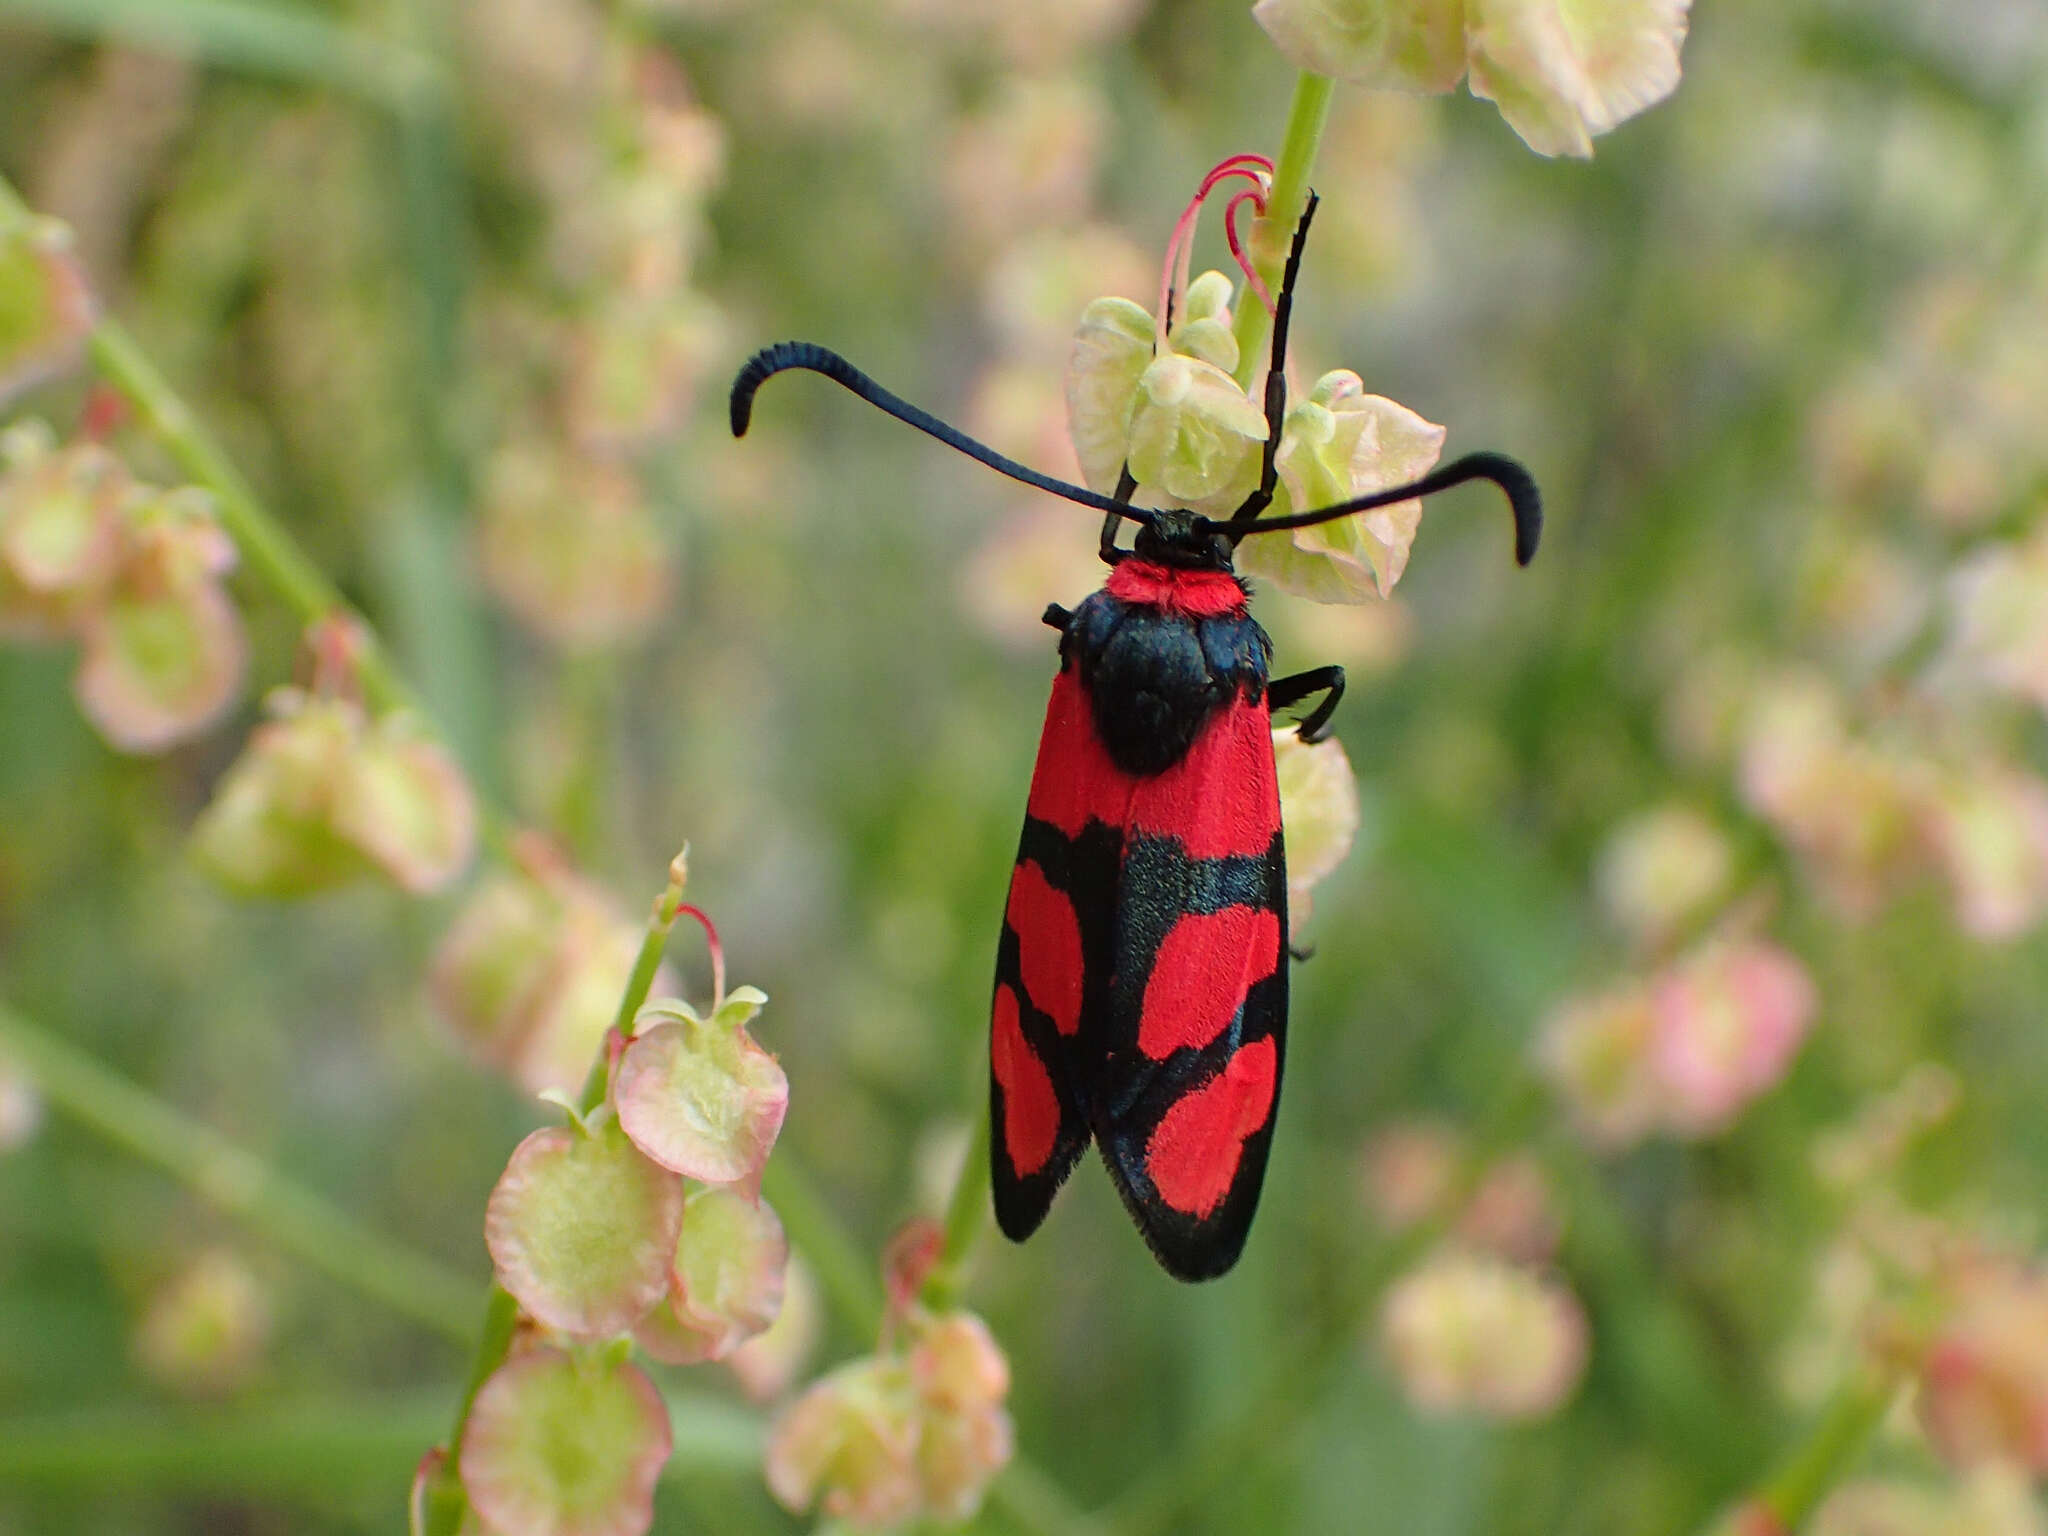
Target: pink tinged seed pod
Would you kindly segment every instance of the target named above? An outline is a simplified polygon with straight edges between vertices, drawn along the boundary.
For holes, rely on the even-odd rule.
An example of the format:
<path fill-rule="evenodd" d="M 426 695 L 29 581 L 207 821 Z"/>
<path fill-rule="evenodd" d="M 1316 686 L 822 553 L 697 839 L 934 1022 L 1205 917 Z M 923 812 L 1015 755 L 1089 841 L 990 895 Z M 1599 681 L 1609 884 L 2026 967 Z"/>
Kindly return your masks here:
<path fill-rule="evenodd" d="M 1680 1136 L 1703 1137 L 1724 1130 L 1751 1101 L 1775 1086 L 1784 1077 L 1813 1018 L 1818 995 L 1803 966 L 1791 954 L 1765 942 L 1713 944 L 1662 975 L 1653 986 L 1650 1059 L 1663 1099 L 1662 1118 Z"/>
<path fill-rule="evenodd" d="M 15 423 L 0 435 L 0 638 L 52 640 L 74 633 L 81 619 L 99 607 L 119 565 L 125 544 L 124 508 L 137 488 L 121 461 L 98 443 L 82 442 L 59 448 L 53 431 L 39 419 Z"/>
<path fill-rule="evenodd" d="M 525 439 L 499 453 L 489 466 L 479 526 L 481 565 L 487 585 L 521 622 L 544 638 L 568 650 L 595 650 L 632 643 L 648 631 L 673 585 L 674 550 L 657 525 L 636 478 L 607 460 L 543 448 Z"/>
<path fill-rule="evenodd" d="M 210 496 L 194 487 L 170 492 L 134 490 L 122 505 L 122 549 L 111 585 L 79 618 L 83 655 L 73 684 L 81 709 L 111 745 L 129 752 L 158 752 L 205 729 L 239 696 L 247 651 L 240 617 L 219 580 L 235 564 L 235 546 L 215 521 Z"/>
<path fill-rule="evenodd" d="M 1828 684 L 1816 676 L 1790 673 L 1761 687 L 1745 722 L 1738 782 L 1744 799 L 1800 855 L 1802 864 L 1832 901 L 1852 918 L 1870 915 L 1913 871 L 1919 857 L 1918 814 L 1922 785 L 1914 765 L 1848 738 L 1837 700 Z"/>
<path fill-rule="evenodd" d="M 1035 78 L 1017 75 L 1001 81 L 985 107 L 963 120 L 942 152 L 941 178 L 951 216 L 946 225 L 974 256 L 1002 248 L 1027 230 L 1073 223 L 1086 213 L 1109 113 L 1099 90 L 1069 75 Z"/>
<path fill-rule="evenodd" d="M 79 366 L 96 318 L 94 302 L 68 228 L 52 220 L 0 213 L 0 321 L 0 408 L 31 388 Z"/>
<path fill-rule="evenodd" d="M 1669 95 L 1678 84 L 1689 0 L 1469 0 L 1466 25 L 1472 94 L 1496 102 L 1506 122 L 1539 154 L 1590 157 L 1593 138 Z"/>
<path fill-rule="evenodd" d="M 1555 1254 L 1563 1226 L 1547 1176 L 1535 1156 L 1522 1152 L 1494 1163 L 1484 1174 L 1454 1228 L 1459 1238 L 1473 1249 L 1517 1263 L 1543 1263 Z"/>
<path fill-rule="evenodd" d="M 728 996 L 709 1019 L 700 1019 L 687 1004 L 669 999 L 643 1008 L 618 1070 L 612 1093 L 622 1127 L 647 1156 L 678 1173 L 716 1185 L 755 1181 L 780 1131 L 788 1100 L 788 1081 L 775 1057 L 753 1041 L 745 1026 L 767 999 L 757 988 L 741 987 Z"/>
<path fill-rule="evenodd" d="M 436 1011 L 479 1058 L 502 1069 L 528 1093 L 575 1092 L 614 1017 L 619 994 L 641 943 L 645 925 L 625 919 L 604 891 L 575 875 L 542 839 L 527 833 L 517 841 L 518 874 L 492 876 L 478 885 L 438 948 L 429 979 L 429 994 Z M 673 974 L 665 968 L 656 975 L 656 991 L 673 989 Z"/>
<path fill-rule="evenodd" d="M 920 1395 L 930 1404 L 946 1409 L 973 1410 L 1001 1403 L 1007 1396 L 1010 1384 L 1008 1359 L 981 1318 L 971 1313 L 958 1312 L 942 1315 L 923 1328 L 908 1355 L 912 1379 Z"/>
<path fill-rule="evenodd" d="M 684 1207 L 683 1180 L 645 1158 L 610 1119 L 591 1132 L 577 1126 L 548 1128 L 531 1133 L 515 1150 L 487 1205 L 484 1236 L 500 1283 L 530 1315 L 547 1326 L 580 1337 L 606 1337 L 629 1331 L 667 1295 Z"/>
<path fill-rule="evenodd" d="M 2029 1479 L 2014 1466 L 1993 1463 L 1976 1467 L 1948 1482 L 1868 1477 L 1845 1483 L 1831 1494 L 1803 1530 L 1807 1536 L 2041 1536 L 2043 1523 Z"/>
<path fill-rule="evenodd" d="M 1295 67 L 1375 87 L 1424 92 L 1448 92 L 1469 69 L 1472 94 L 1497 103 L 1504 119 L 1537 153 L 1590 156 L 1593 138 L 1668 95 L 1678 83 L 1688 0 L 1259 0 L 1253 15 Z"/>
<path fill-rule="evenodd" d="M 1296 930 L 1309 920 L 1312 890 L 1338 867 L 1352 848 L 1360 825 L 1360 809 L 1356 778 L 1342 744 L 1333 737 L 1314 743 L 1304 742 L 1291 724 L 1272 732 L 1286 852 L 1290 921 Z"/>
<path fill-rule="evenodd" d="M 926 1414 L 916 1460 L 927 1516 L 940 1522 L 955 1523 L 970 1520 L 979 1512 L 989 1484 L 1014 1455 L 1014 1428 L 1008 1413 L 999 1406 L 982 1405 Z"/>
<path fill-rule="evenodd" d="M 1452 1252 L 1432 1259 L 1394 1284 L 1384 1300 L 1380 1321 L 1380 1340 L 1410 1402 L 1422 1411 L 1437 1414 L 1466 1411 L 1503 1419 L 1538 1418 L 1555 1411 L 1576 1388 L 1586 1361 L 1587 1332 L 1584 1314 L 1572 1294 L 1559 1283 L 1530 1270 L 1493 1259 Z"/>
<path fill-rule="evenodd" d="M 1943 1287 L 1944 1311 L 1922 1358 L 1917 1407 L 1921 1425 L 1944 1458 L 1961 1467 L 2005 1460 L 2039 1475 L 2048 1471 L 2048 1277 L 2038 1268 L 1999 1258 L 1973 1257 L 1960 1262 Z"/>
<path fill-rule="evenodd" d="M 743 1341 L 723 1362 L 737 1379 L 743 1392 L 755 1402 L 769 1402 L 783 1395 L 806 1369 L 817 1350 L 823 1333 L 824 1311 L 816 1280 L 798 1258 L 792 1257 L 785 1270 L 783 1304 L 767 1331 Z"/>
<path fill-rule="evenodd" d="M 2048 901 L 2048 784 L 2030 774 L 1994 767 L 1973 778 L 1957 778 L 1939 787 L 1928 797 L 1927 836 L 1953 890 L 1958 926 L 1975 938 L 1994 941 L 2012 939 L 2037 924 Z"/>
<path fill-rule="evenodd" d="M 1949 578 L 1947 590 L 1952 652 L 1958 668 L 1981 684 L 2048 709 L 2048 529 L 2042 529 L 2024 542 L 1996 542 L 1983 544 L 1958 563 Z"/>
<path fill-rule="evenodd" d="M 1658 1125 L 1662 1108 L 1661 1086 L 1651 1061 L 1651 1041 L 1655 1026 L 1650 989 L 1641 983 L 1628 983 L 1602 994 L 1569 1001 L 1547 1018 L 1537 1042 L 1538 1067 L 1564 1099 L 1578 1130 L 1596 1145 L 1617 1149 L 1638 1141 Z"/>
<path fill-rule="evenodd" d="M 1463 1157 L 1463 1140 L 1452 1127 L 1439 1121 L 1416 1119 L 1397 1122 L 1382 1129 L 1367 1141 L 1359 1162 L 1360 1182 L 1367 1205 L 1385 1231 L 1398 1234 L 1429 1218 L 1448 1200 Z"/>
<path fill-rule="evenodd" d="M 813 1507 L 860 1530 L 883 1530 L 915 1517 L 923 1502 L 917 1459 L 921 1430 L 919 1406 L 906 1366 L 899 1359 L 868 1357 L 849 1363 L 816 1382 L 778 1417 L 769 1434 L 763 1469 L 770 1492 L 787 1509 L 800 1515 Z"/>
<path fill-rule="evenodd" d="M 273 1333 L 269 1290 L 237 1254 L 221 1247 L 198 1254 L 152 1296 L 134 1340 L 136 1364 L 154 1381 L 180 1392 L 209 1395 L 230 1391 L 246 1382 L 260 1365 Z"/>
<path fill-rule="evenodd" d="M 360 706 L 349 700 L 276 689 L 266 703 L 276 718 L 253 733 L 242 755 L 228 771 L 193 831 L 194 852 L 206 870 L 241 895 L 287 897 L 325 890 L 375 872 L 415 895 L 441 890 L 466 868 L 475 845 L 476 813 L 473 795 L 445 750 L 422 736 L 418 724 L 400 714 L 368 722 Z"/>
<path fill-rule="evenodd" d="M 654 1484 L 673 1446 L 667 1412 L 653 1383 L 632 1364 L 601 1357 L 579 1359 L 553 1349 L 536 1349 L 509 1359 L 478 1390 L 459 1449 L 460 1480 L 472 1506 L 495 1536 L 638 1536 L 652 1525 Z"/>
<path fill-rule="evenodd" d="M 636 1331 L 636 1337 L 654 1358 L 676 1364 L 727 1358 L 743 1343 L 766 1332 L 781 1312 L 789 1250 L 781 1223 L 771 1208 L 729 1188 L 706 1186 L 689 1191 L 672 1261 L 666 1305 L 655 1307 Z"/>
<path fill-rule="evenodd" d="M 1594 884 L 1610 922 L 1645 950 L 1663 946 L 1707 913 L 1708 907 L 1726 893 L 1734 861 L 1728 840 L 1712 820 L 1689 807 L 1673 804 L 1645 812 L 1624 822 L 1609 839 L 1598 857 Z"/>
<path fill-rule="evenodd" d="M 1324 374 L 1307 397 L 1289 408 L 1276 461 L 1281 487 L 1269 512 L 1276 516 L 1328 506 L 1417 479 L 1437 465 L 1447 430 L 1388 398 L 1366 393 L 1361 377 L 1346 369 Z M 1238 569 L 1317 602 L 1358 604 L 1388 597 L 1403 573 L 1424 508 L 1419 498 L 1278 536 L 1247 540 L 1239 550 Z"/>

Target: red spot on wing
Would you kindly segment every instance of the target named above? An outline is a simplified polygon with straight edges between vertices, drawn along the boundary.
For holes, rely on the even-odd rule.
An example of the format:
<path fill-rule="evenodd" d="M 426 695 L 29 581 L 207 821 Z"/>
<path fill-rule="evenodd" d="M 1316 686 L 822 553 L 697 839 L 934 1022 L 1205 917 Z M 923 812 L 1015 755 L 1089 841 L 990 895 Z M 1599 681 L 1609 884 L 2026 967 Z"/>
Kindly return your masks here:
<path fill-rule="evenodd" d="M 1241 697 L 1216 714 L 1177 764 L 1150 779 L 1135 781 L 1128 814 L 1130 831 L 1178 838 L 1191 859 L 1264 855 L 1281 823 L 1269 708 L 1263 696 L 1255 702 Z"/>
<path fill-rule="evenodd" d="M 1111 571 L 1105 590 L 1122 601 L 1198 617 L 1209 617 L 1243 612 L 1248 604 L 1244 587 L 1234 576 L 1224 571 L 1179 569 L 1126 558 Z"/>
<path fill-rule="evenodd" d="M 1128 817 L 1132 792 L 1139 780 L 1114 766 L 1096 733 L 1088 692 L 1073 667 L 1066 667 L 1054 681 L 1027 806 L 1029 816 L 1047 822 L 1069 838 L 1078 837 L 1093 819 L 1121 829 Z"/>
<path fill-rule="evenodd" d="M 1028 999 L 1051 1018 L 1060 1035 L 1071 1036 L 1078 1030 L 1083 991 L 1083 954 L 1078 918 L 1069 896 L 1051 886 L 1037 862 L 1028 859 L 1015 867 L 1005 920 L 1018 937 L 1021 976 Z"/>
<path fill-rule="evenodd" d="M 1172 1209 L 1199 1220 L 1206 1219 L 1228 1194 L 1241 1162 L 1244 1142 L 1268 1121 L 1277 1087 L 1278 1048 L 1270 1037 L 1243 1045 L 1220 1074 L 1180 1099 L 1163 1115 L 1146 1148 L 1146 1169 L 1161 1199 Z"/>
<path fill-rule="evenodd" d="M 1046 1165 L 1054 1149 L 1061 1120 L 1061 1108 L 1047 1068 L 1025 1040 L 1020 1027 L 1018 1003 L 1008 984 L 998 983 L 995 993 L 991 1038 L 991 1064 L 994 1077 L 1002 1088 L 1004 1105 L 1003 1144 L 1015 1174 L 1020 1178 L 1034 1175 Z"/>
<path fill-rule="evenodd" d="M 1277 912 L 1237 904 L 1210 914 L 1184 914 L 1159 946 L 1143 997 L 1138 1042 L 1141 1053 L 1154 1060 L 1165 1060 L 1177 1047 L 1202 1048 L 1222 1034 L 1241 1010 L 1251 985 L 1271 975 L 1279 963 L 1280 924 Z"/>

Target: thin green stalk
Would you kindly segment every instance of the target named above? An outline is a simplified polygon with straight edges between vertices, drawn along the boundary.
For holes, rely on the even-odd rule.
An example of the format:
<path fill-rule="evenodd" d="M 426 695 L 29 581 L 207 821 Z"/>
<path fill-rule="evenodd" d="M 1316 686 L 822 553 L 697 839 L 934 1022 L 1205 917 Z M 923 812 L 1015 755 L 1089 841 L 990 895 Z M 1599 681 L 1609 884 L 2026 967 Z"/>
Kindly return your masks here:
<path fill-rule="evenodd" d="M 344 1285 L 457 1342 L 466 1344 L 472 1333 L 473 1284 L 438 1264 L 363 1227 L 344 1211 L 142 1089 L 108 1071 L 87 1054 L 5 1006 L 0 1006 L 0 1048 L 21 1064 L 51 1103 L 110 1141 L 168 1172 L 202 1197 Z"/>
<path fill-rule="evenodd" d="M 381 1397 L 309 1398 L 231 1408 L 169 1410 L 161 1403 L 108 1406 L 0 1418 L 0 1486 L 102 1491 L 110 1485 L 220 1495 L 357 1491 L 365 1485 L 390 1487 L 410 1474 L 444 1409 L 444 1395 L 410 1392 Z M 764 1426 L 756 1412 L 710 1393 L 666 1394 L 674 1451 L 662 1470 L 665 1481 L 708 1470 L 742 1473 L 758 1468 Z"/>
<path fill-rule="evenodd" d="M 1305 71 L 1297 78 L 1282 146 L 1276 165 L 1265 216 L 1256 222 L 1249 244 L 1254 265 L 1269 293 L 1277 293 L 1292 232 L 1305 205 L 1309 184 L 1334 93 L 1334 80 Z M 1240 350 L 1236 381 L 1247 390 L 1267 361 L 1264 348 L 1272 320 L 1255 295 L 1242 295 L 1234 311 L 1233 332 Z"/>
<path fill-rule="evenodd" d="M 1787 1533 L 1799 1530 L 1838 1481 L 1862 1457 L 1903 1384 L 1899 1367 L 1887 1363 L 1863 1366 L 1840 1385 L 1804 1439 L 1798 1443 L 1755 1493 L 1750 1503 L 1764 1511 Z"/>
<path fill-rule="evenodd" d="M 481 1329 L 477 1333 L 471 1367 L 446 1446 L 446 1456 L 426 1487 L 424 1536 L 455 1536 L 469 1505 L 460 1478 L 460 1448 L 478 1390 L 506 1360 L 517 1326 L 520 1308 L 509 1292 L 494 1282 L 491 1288 Z M 615 1030 L 628 1034 L 651 988 L 687 882 L 687 847 L 671 861 L 668 882 L 652 906 L 645 936 L 615 1014 Z M 594 1113 L 604 1102 L 608 1084 L 610 1055 L 608 1041 L 594 1060 L 576 1101 L 578 1116 Z"/>
<path fill-rule="evenodd" d="M 948 1203 L 940 1257 L 924 1283 L 921 1300 L 933 1310 L 946 1310 L 958 1305 L 975 1248 L 985 1230 L 991 1210 L 990 1129 L 988 1100 L 983 1096 L 980 1113 L 970 1134 L 963 1164 Z"/>
<path fill-rule="evenodd" d="M 209 64 L 282 79 L 317 83 L 389 108 L 441 87 L 440 74 L 425 55 L 337 24 L 312 7 L 233 0 L 0 0 L 0 15 L 22 19 L 58 32 L 91 40 L 113 38 Z"/>

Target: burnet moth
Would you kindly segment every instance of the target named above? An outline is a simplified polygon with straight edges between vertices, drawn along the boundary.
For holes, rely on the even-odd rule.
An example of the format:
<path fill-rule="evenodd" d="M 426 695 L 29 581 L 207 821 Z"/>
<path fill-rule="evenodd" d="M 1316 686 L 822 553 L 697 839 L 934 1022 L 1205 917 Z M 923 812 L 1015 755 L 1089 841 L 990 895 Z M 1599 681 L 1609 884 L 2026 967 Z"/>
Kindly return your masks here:
<path fill-rule="evenodd" d="M 1099 550 L 1110 576 L 1074 610 L 1049 606 L 1044 621 L 1060 633 L 1059 657 L 998 945 L 990 1041 L 991 1163 L 995 1215 L 1011 1240 L 1029 1237 L 1091 1139 L 1145 1240 L 1168 1273 L 1188 1282 L 1223 1275 L 1239 1258 L 1260 1194 L 1282 1081 L 1288 995 L 1287 883 L 1270 715 L 1321 695 L 1297 727 L 1302 740 L 1321 739 L 1345 685 L 1337 665 L 1270 679 L 1271 640 L 1248 612 L 1248 586 L 1233 573 L 1233 549 L 1244 538 L 1328 521 L 1483 479 L 1500 487 L 1513 509 L 1518 564 L 1534 557 L 1542 525 L 1539 491 L 1525 467 L 1502 454 L 1472 453 L 1411 483 L 1319 509 L 1261 518 L 1275 493 L 1291 300 L 1316 199 L 1312 193 L 1294 236 L 1275 307 L 1263 411 L 1269 424 L 1258 485 L 1227 520 L 1131 503 L 1137 487 L 1127 467 L 1111 497 L 1035 472 L 895 396 L 831 351 L 802 341 L 762 349 L 738 372 L 729 401 L 733 434 L 745 434 L 759 386 L 785 369 L 811 370 L 1008 477 L 1105 513 Z M 1131 548 L 1115 545 L 1120 522 L 1137 525 Z"/>

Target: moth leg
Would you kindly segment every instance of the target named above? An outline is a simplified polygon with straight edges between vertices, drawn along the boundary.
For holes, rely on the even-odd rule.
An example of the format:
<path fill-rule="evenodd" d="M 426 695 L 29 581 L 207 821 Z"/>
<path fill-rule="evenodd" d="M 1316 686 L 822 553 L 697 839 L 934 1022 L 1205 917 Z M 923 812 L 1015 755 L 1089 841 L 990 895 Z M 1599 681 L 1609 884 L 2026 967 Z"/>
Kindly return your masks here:
<path fill-rule="evenodd" d="M 1047 626 L 1064 633 L 1072 617 L 1071 611 L 1057 603 L 1048 605 L 1042 616 L 1042 622 Z"/>
<path fill-rule="evenodd" d="M 1275 308 L 1271 353 L 1265 387 L 1264 409 L 1269 430 L 1262 452 L 1260 484 L 1232 514 L 1233 523 L 1255 519 L 1271 502 L 1277 486 L 1277 458 L 1286 406 L 1285 360 L 1293 296 L 1308 230 L 1320 199 L 1311 189 L 1292 242 Z"/>
<path fill-rule="evenodd" d="M 1305 742 L 1314 743 L 1324 738 L 1330 720 L 1345 689 L 1345 671 L 1340 665 L 1326 665 L 1269 682 L 1267 691 L 1270 709 L 1277 711 L 1286 708 L 1319 691 L 1326 696 L 1299 724 L 1298 735 Z"/>
<path fill-rule="evenodd" d="M 1099 552 L 1102 562 L 1113 567 L 1126 558 L 1129 552 L 1116 547 L 1115 539 L 1123 517 L 1113 512 L 1105 515 L 1100 538 Z M 1127 504 L 1138 486 L 1127 462 L 1123 467 L 1113 499 Z"/>

